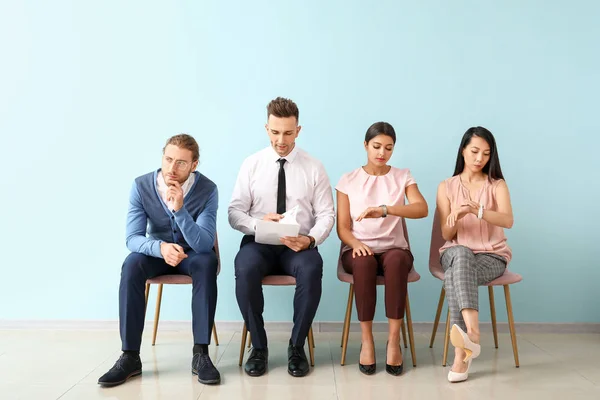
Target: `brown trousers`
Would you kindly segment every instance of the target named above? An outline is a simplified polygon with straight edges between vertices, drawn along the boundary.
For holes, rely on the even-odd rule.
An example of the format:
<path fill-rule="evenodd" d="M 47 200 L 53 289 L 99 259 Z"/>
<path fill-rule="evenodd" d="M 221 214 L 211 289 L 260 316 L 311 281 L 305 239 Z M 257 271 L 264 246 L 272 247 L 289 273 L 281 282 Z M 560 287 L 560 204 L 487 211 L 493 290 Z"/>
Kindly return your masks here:
<path fill-rule="evenodd" d="M 374 318 L 377 295 L 376 288 L 376 281 L 377 275 L 383 275 L 385 280 L 385 301 L 386 317 L 390 319 L 402 319 L 404 315 L 407 291 L 408 275 L 413 265 L 413 256 L 409 250 L 394 248 L 383 253 L 370 256 L 360 256 L 352 257 L 352 250 L 345 251 L 342 257 L 342 264 L 345 271 L 353 275 L 356 306 L 359 321 L 372 321 Z"/>

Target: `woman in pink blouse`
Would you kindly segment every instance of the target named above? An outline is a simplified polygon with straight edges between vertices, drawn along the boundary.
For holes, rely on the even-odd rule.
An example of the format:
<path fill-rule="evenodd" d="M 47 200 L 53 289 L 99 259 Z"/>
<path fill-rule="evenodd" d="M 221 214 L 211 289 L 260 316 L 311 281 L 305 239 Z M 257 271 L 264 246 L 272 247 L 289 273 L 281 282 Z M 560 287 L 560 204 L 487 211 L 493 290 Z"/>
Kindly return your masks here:
<path fill-rule="evenodd" d="M 337 186 L 337 233 L 343 244 L 342 264 L 345 270 L 353 274 L 357 311 L 362 333 L 359 367 L 361 372 L 370 375 L 376 371 L 375 350 L 372 330 L 376 301 L 376 278 L 379 273 L 385 277 L 385 307 L 389 325 L 386 362 L 386 371 L 393 375 L 401 375 L 403 367 L 400 339 L 401 320 L 404 316 L 408 274 L 413 264 L 413 258 L 403 231 L 402 218 L 425 218 L 428 213 L 427 205 L 408 169 L 398 169 L 387 164 L 393 153 L 396 137 L 393 127 L 387 122 L 377 122 L 367 129 L 364 144 L 367 155 L 367 164 L 342 176 Z M 405 197 L 409 204 L 405 206 Z"/>
<path fill-rule="evenodd" d="M 472 127 L 464 134 L 459 148 L 453 177 L 442 182 L 438 187 L 437 206 L 441 221 L 442 234 L 447 243 L 440 249 L 441 263 L 445 271 L 445 289 L 450 311 L 450 317 L 452 325 L 451 340 L 455 348 L 455 359 L 447 378 L 451 382 L 460 382 L 467 379 L 471 361 L 480 354 L 478 314 L 478 286 L 486 284 L 502 275 L 511 259 L 512 253 L 506 242 L 503 228 L 511 228 L 513 224 L 513 216 L 509 192 L 501 170 L 495 139 L 491 132 L 482 127 Z"/>

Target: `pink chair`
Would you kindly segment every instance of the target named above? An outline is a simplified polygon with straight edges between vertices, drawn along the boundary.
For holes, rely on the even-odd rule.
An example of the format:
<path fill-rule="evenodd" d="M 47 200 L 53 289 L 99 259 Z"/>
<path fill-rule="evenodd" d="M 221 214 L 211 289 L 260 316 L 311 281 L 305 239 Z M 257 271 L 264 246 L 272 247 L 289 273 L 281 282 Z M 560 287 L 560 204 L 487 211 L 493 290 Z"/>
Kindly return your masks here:
<path fill-rule="evenodd" d="M 354 282 L 353 275 L 346 272 L 343 268 L 341 260 L 342 250 L 344 246 L 343 243 L 338 261 L 337 274 L 339 280 L 349 284 L 349 294 L 342 335 L 342 346 L 341 365 L 343 366 L 345 362 L 353 304 L 354 290 Z M 416 358 L 414 342 L 414 337 L 408 292 L 407 294 L 406 301 L 406 316 L 412 361 L 415 368 L 416 366 Z M 408 276 L 408 283 L 420 281 L 420 276 L 413 267 Z M 406 327 L 402 319 L 402 331 L 404 342 L 404 347 L 407 348 L 406 337 Z M 383 276 L 378 276 L 376 280 L 376 286 L 384 285 L 385 281 Z M 404 219 L 402 219 L 403 228 L 405 237 L 409 243 L 407 228 Z"/>
<path fill-rule="evenodd" d="M 488 286 L 490 306 L 495 348 L 498 348 L 498 339 L 494 297 L 493 286 L 503 286 L 505 296 L 509 327 L 514 355 L 515 366 L 519 368 L 519 363 L 517 343 L 509 285 L 522 281 L 522 276 L 506 269 L 503 275 L 483 286 Z M 440 256 L 439 249 L 444 245 L 445 241 L 442 236 L 440 218 L 438 211 L 436 208 L 433 223 L 430 250 L 429 270 L 433 276 L 443 281 L 445 276 L 440 260 Z M 443 283 L 442 286 L 429 347 L 432 348 L 435 338 L 445 298 L 445 291 Z M 444 348 L 442 365 L 446 367 L 449 344 L 450 320 L 449 310 L 448 309 L 446 323 Z"/>
<path fill-rule="evenodd" d="M 268 275 L 263 278 L 262 283 L 263 286 L 296 286 L 296 281 L 295 277 L 287 275 Z M 245 323 L 244 323 L 242 331 L 242 338 L 240 350 L 239 362 L 239 366 L 242 366 L 245 346 L 248 339 L 248 349 L 250 345 L 251 336 Z M 311 366 L 314 366 L 314 348 L 315 346 L 312 326 L 310 327 L 308 337 L 308 343 Z"/>
<path fill-rule="evenodd" d="M 192 284 L 192 279 L 190 276 L 178 274 L 171 274 L 167 275 L 163 275 L 146 280 L 145 298 L 146 308 L 150 291 L 150 284 L 158 284 L 158 289 L 155 312 L 152 343 L 153 347 L 155 345 L 159 320 L 162 296 L 163 286 L 165 284 L 178 284 L 176 285 L 185 284 Z M 217 272 L 217 277 L 220 272 L 221 262 L 217 236 L 215 236 L 214 248 L 217 258 L 218 263 Z M 215 323 L 213 325 L 212 331 L 216 346 L 219 345 L 218 337 Z"/>

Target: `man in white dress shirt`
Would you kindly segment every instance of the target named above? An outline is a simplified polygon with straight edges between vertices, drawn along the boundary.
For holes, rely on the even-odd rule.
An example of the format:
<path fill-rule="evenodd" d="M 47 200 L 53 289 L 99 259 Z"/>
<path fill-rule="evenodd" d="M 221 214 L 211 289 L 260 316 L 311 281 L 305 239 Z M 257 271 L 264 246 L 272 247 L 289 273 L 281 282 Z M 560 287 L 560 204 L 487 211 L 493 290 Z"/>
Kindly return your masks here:
<path fill-rule="evenodd" d="M 229 225 L 245 234 L 235 261 L 236 295 L 239 307 L 251 336 L 253 349 L 245 365 L 245 372 L 251 376 L 261 376 L 266 372 L 268 361 L 267 339 L 263 318 L 264 300 L 261 281 L 265 275 L 290 275 L 296 277 L 296 288 L 294 302 L 293 328 L 288 349 L 288 372 L 293 376 L 300 377 L 308 374 L 309 366 L 304 349 L 305 341 L 319 304 L 322 290 L 323 261 L 316 247 L 327 238 L 334 224 L 334 212 L 332 191 L 328 177 L 322 163 L 294 145 L 300 132 L 298 107 L 292 100 L 278 97 L 267 105 L 267 123 L 265 127 L 270 140 L 270 146 L 248 157 L 241 166 L 228 211 Z M 254 237 L 258 220 L 279 221 L 283 213 L 297 205 L 299 209 L 296 220 L 300 226 L 299 236 L 282 238 L 281 245 L 269 245 L 256 243 Z"/>

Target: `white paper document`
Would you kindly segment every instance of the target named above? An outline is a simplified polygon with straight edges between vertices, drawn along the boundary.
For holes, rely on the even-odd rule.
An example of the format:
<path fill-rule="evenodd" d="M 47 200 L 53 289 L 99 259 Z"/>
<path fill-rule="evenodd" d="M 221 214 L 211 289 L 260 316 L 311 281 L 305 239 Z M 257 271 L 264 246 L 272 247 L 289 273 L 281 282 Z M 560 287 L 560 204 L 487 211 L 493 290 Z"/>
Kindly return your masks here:
<path fill-rule="evenodd" d="M 283 218 L 278 222 L 259 220 L 256 227 L 255 239 L 256 243 L 274 245 L 282 245 L 280 238 L 287 236 L 298 237 L 300 226 L 296 221 L 296 217 L 298 210 L 298 206 L 295 207 L 283 214 Z"/>

